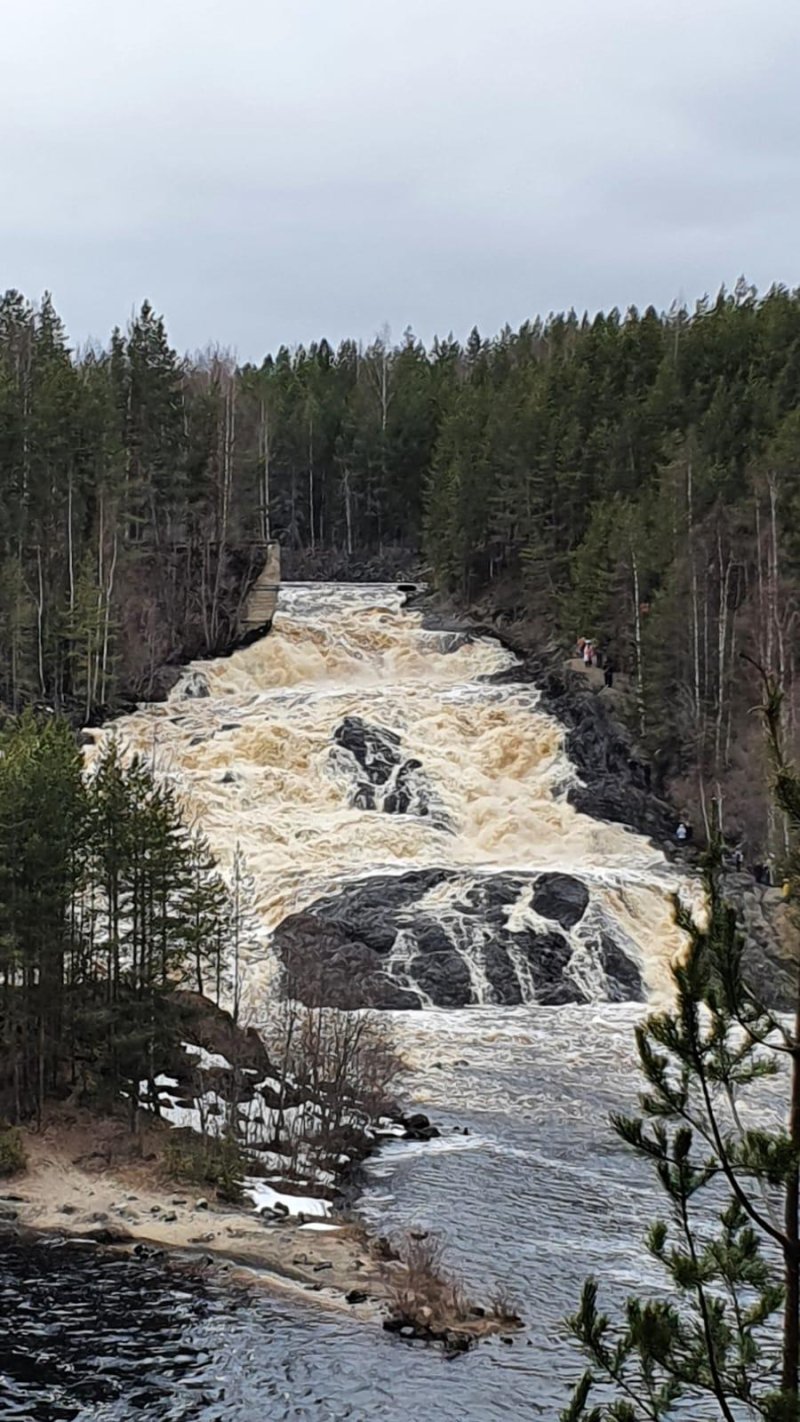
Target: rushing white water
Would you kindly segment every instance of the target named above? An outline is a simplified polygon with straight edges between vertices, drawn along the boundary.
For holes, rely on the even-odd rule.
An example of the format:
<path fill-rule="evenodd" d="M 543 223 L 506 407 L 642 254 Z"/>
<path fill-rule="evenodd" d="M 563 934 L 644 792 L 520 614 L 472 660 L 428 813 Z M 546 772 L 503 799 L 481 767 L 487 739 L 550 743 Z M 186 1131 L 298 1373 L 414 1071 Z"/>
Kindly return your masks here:
<path fill-rule="evenodd" d="M 238 844 L 255 883 L 254 906 L 263 941 L 287 915 L 368 876 L 435 867 L 461 871 L 457 879 L 434 886 L 416 907 L 456 932 L 458 914 L 471 888 L 489 875 L 557 871 L 578 877 L 591 891 L 589 911 L 572 932 L 571 974 L 587 999 L 603 996 L 602 970 L 591 948 L 598 930 L 613 923 L 617 940 L 638 963 L 651 994 L 665 989 L 668 964 L 681 945 L 670 900 L 679 883 L 658 851 L 639 835 L 579 814 L 565 797 L 574 772 L 563 751 L 561 727 L 537 708 L 537 692 L 528 685 L 491 685 L 486 679 L 516 660 L 495 641 L 423 630 L 420 616 L 402 610 L 402 594 L 392 586 L 297 585 L 284 586 L 272 634 L 251 647 L 189 669 L 165 704 L 145 706 L 97 734 L 97 742 L 116 734 L 127 749 L 144 753 L 179 789 L 189 820 L 199 824 L 224 868 L 229 868 Z M 353 803 L 353 758 L 334 743 L 334 734 L 348 716 L 399 737 L 402 756 L 419 763 L 436 813 L 390 814 Z M 476 1003 L 494 1001 L 482 968 L 480 923 L 462 914 L 459 929 Z M 269 977 L 270 956 L 263 951 L 251 963 L 250 1002 L 256 1018 Z M 507 926 L 542 928 L 524 887 L 507 912 Z M 525 1001 L 536 997 L 525 961 L 518 954 L 514 964 Z M 397 962 L 407 950 L 401 933 L 392 955 Z"/>
<path fill-rule="evenodd" d="M 397 976 L 413 964 L 419 919 L 438 925 L 469 967 L 472 1007 L 392 1013 L 393 1031 L 408 1068 L 403 1090 L 442 1125 L 439 1141 L 391 1144 L 371 1162 L 363 1209 L 383 1229 L 414 1222 L 445 1233 L 449 1257 L 477 1294 L 510 1282 L 530 1330 L 511 1347 L 492 1343 L 454 1366 L 345 1324 L 334 1331 L 304 1318 L 301 1348 L 226 1324 L 227 1372 L 266 1380 L 279 1399 L 270 1415 L 399 1420 L 434 1410 L 445 1419 L 556 1416 L 581 1365 L 561 1325 L 590 1270 L 603 1280 L 604 1302 L 617 1303 L 631 1287 L 658 1283 L 639 1241 L 659 1202 L 646 1169 L 619 1146 L 607 1124 L 608 1111 L 633 1105 L 637 1084 L 633 1026 L 645 1008 L 631 1001 L 610 1002 L 596 940 L 606 931 L 641 970 L 651 1001 L 669 991 L 669 964 L 683 945 L 671 909 L 674 892 L 691 892 L 652 844 L 632 832 L 576 813 L 566 798 L 575 773 L 564 752 L 562 729 L 538 708 L 536 690 L 525 684 L 494 685 L 485 679 L 515 663 L 495 641 L 427 631 L 391 586 L 296 585 L 282 588 L 274 629 L 266 639 L 229 657 L 190 668 L 166 704 L 143 707 L 95 736 L 98 743 L 114 733 L 171 779 L 223 865 L 229 868 L 238 843 L 253 877 L 260 941 L 250 960 L 248 1007 L 259 1022 L 270 997 L 270 935 L 288 914 L 374 882 L 385 894 L 386 877 L 431 872 L 411 905 L 391 951 Z M 554 926 L 534 909 L 537 874 L 556 872 L 580 880 L 590 893 L 587 909 L 567 931 L 571 955 L 565 974 L 580 991 L 579 999 L 550 1007 L 538 1000 L 533 961 L 513 944 Z M 390 737 L 403 763 L 415 762 L 405 813 L 387 813 L 398 775 L 363 792 L 363 769 L 337 735 L 347 717 Z M 499 1006 L 484 950 L 500 922 L 522 993 L 517 1006 Z M 264 1415 L 259 1388 L 257 1396 L 218 1415 L 248 1419 Z M 490 922 L 482 908 L 503 878 L 507 892 Z M 382 919 L 380 896 L 369 912 Z"/>

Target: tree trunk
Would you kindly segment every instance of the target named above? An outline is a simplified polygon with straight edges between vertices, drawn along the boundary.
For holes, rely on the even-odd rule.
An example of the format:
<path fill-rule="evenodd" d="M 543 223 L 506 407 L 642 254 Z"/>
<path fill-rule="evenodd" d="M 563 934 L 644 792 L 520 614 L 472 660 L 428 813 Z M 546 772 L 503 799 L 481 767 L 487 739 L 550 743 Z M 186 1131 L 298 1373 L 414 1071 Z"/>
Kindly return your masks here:
<path fill-rule="evenodd" d="M 644 737 L 646 729 L 644 690 L 643 658 L 640 595 L 640 589 L 637 558 L 632 541 L 630 546 L 633 578 L 635 640 L 636 660 L 637 708 L 640 734 Z"/>
<path fill-rule="evenodd" d="M 262 470 L 261 499 L 262 509 L 262 532 L 264 541 L 269 542 L 271 536 L 270 517 L 270 440 L 269 417 L 265 402 L 262 400 L 260 410 L 260 427 Z"/>
<path fill-rule="evenodd" d="M 694 701 L 695 723 L 699 731 L 701 714 L 700 670 L 698 599 L 697 577 L 693 536 L 693 494 L 692 465 L 690 460 L 687 467 L 687 514 L 691 585 L 692 636 L 694 680 Z"/>
<path fill-rule="evenodd" d="M 796 1164 L 786 1184 L 784 1226 L 786 1241 L 784 1248 L 785 1286 L 782 1373 L 782 1390 L 796 1398 L 798 1390 L 798 1368 L 800 1364 L 800 1230 L 798 1216 L 800 1200 L 800 1174 Z M 800 970 L 798 970 L 794 1034 L 794 1046 L 791 1059 L 791 1091 L 789 1125 L 789 1137 L 796 1153 L 800 1154 Z"/>

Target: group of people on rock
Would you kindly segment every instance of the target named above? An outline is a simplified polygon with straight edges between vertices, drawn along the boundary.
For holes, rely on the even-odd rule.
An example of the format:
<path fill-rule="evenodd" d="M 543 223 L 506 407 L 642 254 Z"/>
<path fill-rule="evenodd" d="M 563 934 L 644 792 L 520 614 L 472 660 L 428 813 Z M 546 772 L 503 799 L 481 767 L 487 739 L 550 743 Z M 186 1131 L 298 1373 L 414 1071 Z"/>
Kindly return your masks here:
<path fill-rule="evenodd" d="M 602 655 L 594 640 L 580 637 L 577 642 L 577 654 L 587 670 L 593 666 L 603 670 L 605 686 L 612 688 L 615 669 L 611 658 L 607 653 Z"/>
<path fill-rule="evenodd" d="M 789 881 L 777 876 L 772 862 L 769 858 L 764 862 L 746 863 L 742 844 L 730 839 L 723 845 L 722 866 L 726 871 L 740 874 L 744 872 L 751 874 L 756 883 L 765 887 L 780 887 L 785 897 L 789 891 Z M 685 847 L 693 841 L 693 830 L 688 815 L 684 815 L 679 821 L 674 831 L 674 839 L 679 847 Z"/>

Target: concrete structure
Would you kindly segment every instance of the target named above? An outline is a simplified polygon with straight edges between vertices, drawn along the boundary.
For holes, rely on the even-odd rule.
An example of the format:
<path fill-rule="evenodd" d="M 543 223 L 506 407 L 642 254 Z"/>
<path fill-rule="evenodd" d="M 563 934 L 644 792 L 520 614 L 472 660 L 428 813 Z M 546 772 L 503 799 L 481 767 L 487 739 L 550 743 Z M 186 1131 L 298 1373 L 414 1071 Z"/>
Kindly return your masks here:
<path fill-rule="evenodd" d="M 252 635 L 270 626 L 276 610 L 280 583 L 280 546 L 276 541 L 268 544 L 265 564 L 248 596 L 241 621 L 241 630 L 245 637 Z"/>

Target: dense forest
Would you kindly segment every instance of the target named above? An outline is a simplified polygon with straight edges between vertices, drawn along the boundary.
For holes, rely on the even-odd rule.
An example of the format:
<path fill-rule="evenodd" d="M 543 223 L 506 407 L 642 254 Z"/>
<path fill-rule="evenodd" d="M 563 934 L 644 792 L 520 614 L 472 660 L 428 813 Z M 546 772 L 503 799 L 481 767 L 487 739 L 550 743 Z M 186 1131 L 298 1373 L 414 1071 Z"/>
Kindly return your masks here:
<path fill-rule="evenodd" d="M 776 286 L 762 298 L 743 281 L 696 308 L 556 315 L 486 339 L 474 330 L 464 346 L 451 337 L 426 347 L 413 336 L 279 350 L 255 367 L 217 349 L 182 358 L 170 347 L 163 322 L 148 306 L 104 348 L 73 352 L 48 296 L 36 308 L 12 291 L 0 303 L 0 699 L 13 709 L 35 699 L 92 712 L 125 696 L 154 693 L 164 662 L 225 647 L 258 545 L 277 535 L 295 567 L 313 570 L 336 552 L 340 566 L 399 547 L 424 557 L 437 584 L 463 603 L 507 614 L 533 644 L 595 637 L 629 678 L 631 724 L 660 777 L 698 818 L 717 796 L 726 823 L 762 848 L 770 821 L 752 770 L 761 745 L 752 721 L 753 679 L 742 653 L 773 669 L 789 694 L 795 683 L 795 593 L 800 577 L 797 476 L 800 466 L 800 293 Z M 789 723 L 794 731 L 795 698 L 788 694 Z"/>
<path fill-rule="evenodd" d="M 241 934 L 243 919 L 235 888 L 226 889 L 203 837 L 184 825 L 174 791 L 137 758 L 126 764 L 112 741 L 89 777 L 84 776 L 82 756 L 66 718 L 39 719 L 29 712 L 0 732 L 0 1112 L 17 1121 L 38 1112 L 51 1094 L 91 1095 L 113 1102 L 124 1087 L 135 1120 L 139 1082 L 153 1080 L 167 1046 L 180 1034 L 174 995 L 177 988 L 236 999 L 234 946 Z"/>

